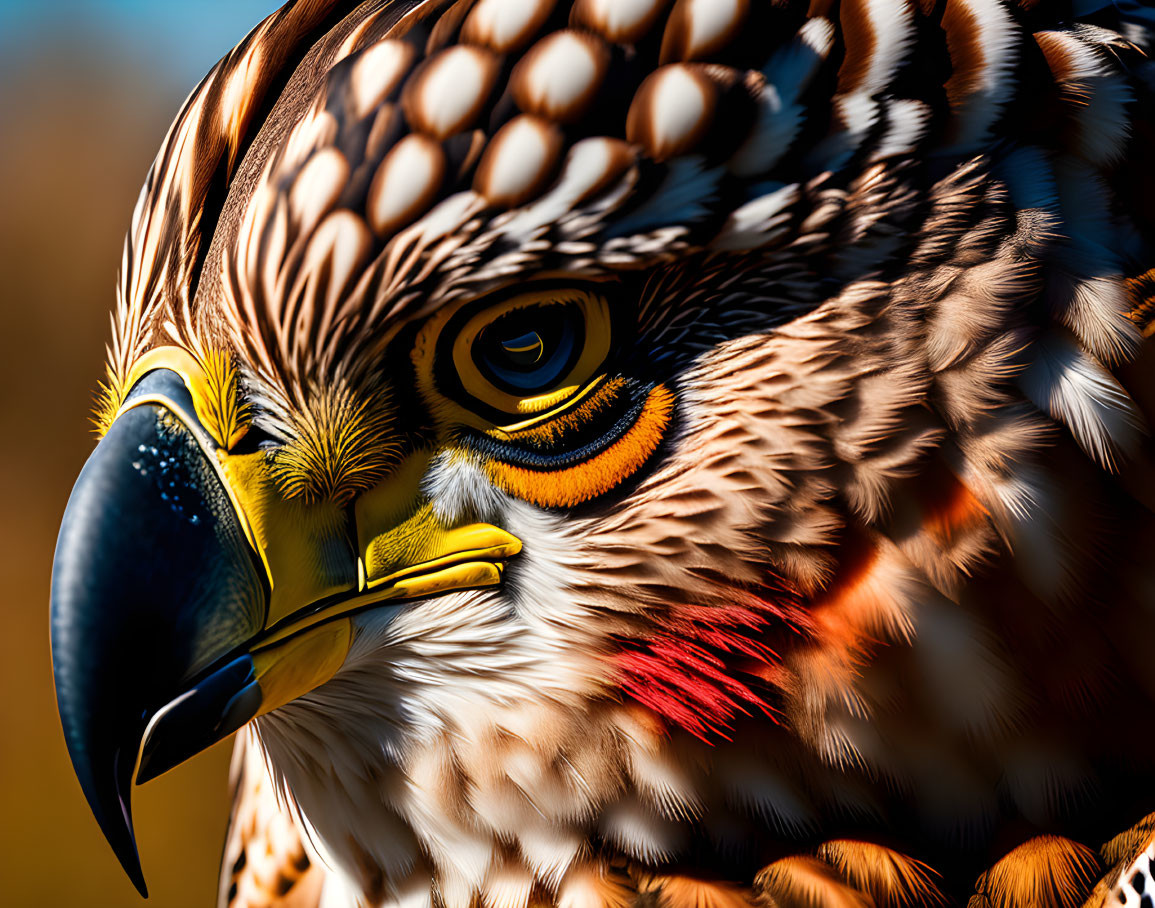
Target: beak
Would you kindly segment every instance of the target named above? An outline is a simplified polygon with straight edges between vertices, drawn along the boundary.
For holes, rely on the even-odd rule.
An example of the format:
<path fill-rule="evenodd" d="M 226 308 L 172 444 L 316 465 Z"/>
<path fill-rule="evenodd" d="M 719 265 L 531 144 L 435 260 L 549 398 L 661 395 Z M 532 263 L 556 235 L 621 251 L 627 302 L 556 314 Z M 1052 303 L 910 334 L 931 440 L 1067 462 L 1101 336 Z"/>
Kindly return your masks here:
<path fill-rule="evenodd" d="M 130 801 L 132 783 L 146 782 L 234 732 L 251 719 L 308 692 L 331 677 L 342 665 L 351 642 L 351 613 L 393 599 L 403 600 L 500 581 L 502 560 L 518 552 L 521 542 L 495 527 L 480 525 L 434 530 L 433 548 L 415 553 L 377 578 L 362 554 L 392 537 L 413 538 L 412 522 L 430 510 L 415 507 L 406 521 L 393 516 L 377 531 L 364 522 L 360 505 L 352 528 L 348 509 L 331 503 L 309 506 L 286 501 L 275 489 L 264 453 L 228 454 L 199 423 L 186 376 L 160 368 L 140 380 L 82 470 L 65 510 L 54 559 L 51 598 L 52 651 L 59 713 L 76 776 L 104 834 L 141 896 L 147 894 L 135 840 Z"/>
<path fill-rule="evenodd" d="M 136 773 L 138 752 L 149 720 L 202 670 L 258 632 L 263 625 L 267 595 L 252 552 L 218 476 L 191 432 L 164 406 L 149 404 L 131 408 L 117 419 L 84 466 L 65 511 L 54 559 L 51 601 L 52 648 L 59 712 L 76 774 L 98 823 L 136 887 L 145 894 L 130 814 L 130 787 Z M 216 717 L 207 701 L 185 735 L 198 750 L 241 726 L 253 715 L 249 704 L 235 697 L 244 687 L 233 666 L 234 696 L 222 703 L 220 684 L 212 690 Z"/>

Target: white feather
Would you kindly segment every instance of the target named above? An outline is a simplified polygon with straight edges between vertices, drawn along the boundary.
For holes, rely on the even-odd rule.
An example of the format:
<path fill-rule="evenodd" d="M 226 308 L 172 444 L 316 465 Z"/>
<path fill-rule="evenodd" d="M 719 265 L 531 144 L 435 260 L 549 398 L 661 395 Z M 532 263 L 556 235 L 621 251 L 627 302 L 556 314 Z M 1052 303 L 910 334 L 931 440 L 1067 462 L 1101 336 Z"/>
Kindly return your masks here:
<path fill-rule="evenodd" d="M 790 220 L 786 209 L 797 200 L 799 193 L 799 184 L 770 184 L 765 194 L 733 211 L 722 229 L 711 243 L 712 248 L 719 250 L 751 250 L 769 243 L 781 233 L 780 228 Z"/>
<path fill-rule="evenodd" d="M 881 109 L 880 102 L 865 92 L 860 91 L 836 96 L 833 103 L 842 127 L 817 143 L 807 156 L 807 166 L 813 169 L 836 171 L 846 164 L 878 123 Z"/>
<path fill-rule="evenodd" d="M 1066 425 L 1082 448 L 1105 468 L 1114 468 L 1117 458 L 1132 449 L 1138 441 L 1141 419 L 1133 402 L 1119 383 L 1105 368 L 1067 336 L 1055 334 L 1040 340 L 1032 349 L 1034 360 L 1021 375 L 1020 384 L 1029 399 L 1054 418 Z"/>
<path fill-rule="evenodd" d="M 679 851 L 685 840 L 685 831 L 673 821 L 660 817 L 642 803 L 630 795 L 605 808 L 601 815 L 599 824 L 603 835 L 627 854 L 637 859 L 651 863 L 668 860 Z"/>
<path fill-rule="evenodd" d="M 888 158 L 912 153 L 925 134 L 930 116 L 930 108 L 921 102 L 907 99 L 892 99 L 885 106 L 887 122 L 886 132 L 868 159 L 871 163 Z"/>
<path fill-rule="evenodd" d="M 892 78 L 904 60 L 911 46 L 914 34 L 913 10 L 908 0 L 865 0 L 864 6 L 874 33 L 874 42 L 867 71 L 858 90 L 867 95 L 872 95 L 886 91 Z"/>
<path fill-rule="evenodd" d="M 1051 57 L 1061 61 L 1061 85 L 1066 96 L 1068 112 L 1076 119 L 1075 150 L 1090 162 L 1099 165 L 1110 164 L 1121 153 L 1129 132 L 1127 105 L 1132 99 L 1131 92 L 1121 78 L 1106 65 L 1104 45 L 1119 42 L 1119 34 L 1087 26 L 1080 26 L 1076 29 L 1048 31 L 1037 34 L 1036 39 Z"/>
<path fill-rule="evenodd" d="M 1014 71 L 1017 61 L 1016 45 L 1018 28 L 1001 0 L 953 0 L 966 9 L 977 30 L 977 41 L 982 52 L 983 60 L 977 87 L 963 102 L 956 114 L 957 124 L 954 153 L 977 146 L 987 139 L 991 128 L 1001 114 L 1003 107 L 1015 92 Z"/>
<path fill-rule="evenodd" d="M 1055 257 L 1056 287 L 1051 287 L 1052 303 L 1063 322 L 1075 333 L 1091 355 L 1108 363 L 1129 357 L 1140 340 L 1136 326 L 1128 317 L 1130 302 L 1123 286 L 1122 267 L 1117 252 L 1117 231 L 1108 207 L 1109 194 L 1097 172 L 1077 159 L 1066 157 L 1056 162 L 1055 171 L 1064 231 L 1070 240 L 1059 248 Z"/>

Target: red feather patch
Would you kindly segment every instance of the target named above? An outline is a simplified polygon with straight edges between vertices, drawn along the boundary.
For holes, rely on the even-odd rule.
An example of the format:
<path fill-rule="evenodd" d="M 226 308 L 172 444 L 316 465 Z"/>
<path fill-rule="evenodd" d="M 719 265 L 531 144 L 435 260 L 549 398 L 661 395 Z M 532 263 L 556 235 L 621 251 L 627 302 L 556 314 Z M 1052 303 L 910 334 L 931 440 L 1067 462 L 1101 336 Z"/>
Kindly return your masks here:
<path fill-rule="evenodd" d="M 809 636 L 810 624 L 799 595 L 777 579 L 755 593 L 734 587 L 729 605 L 672 605 L 664 615 L 659 628 L 647 638 L 622 640 L 622 649 L 614 657 L 619 673 L 618 682 L 624 693 L 660 717 L 707 742 L 714 735 L 726 738 L 736 716 L 758 712 L 774 719 L 774 707 L 767 697 L 770 692 L 766 679 L 774 675 L 765 668 L 779 664 L 778 652 L 767 643 L 768 638 Z"/>

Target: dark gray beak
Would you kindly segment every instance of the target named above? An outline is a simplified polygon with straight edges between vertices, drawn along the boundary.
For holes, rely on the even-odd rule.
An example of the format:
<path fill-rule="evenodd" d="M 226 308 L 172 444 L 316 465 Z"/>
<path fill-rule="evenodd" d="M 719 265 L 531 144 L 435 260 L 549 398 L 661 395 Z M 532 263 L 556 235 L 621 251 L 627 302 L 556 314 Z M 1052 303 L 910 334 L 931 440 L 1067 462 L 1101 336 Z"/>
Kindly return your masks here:
<path fill-rule="evenodd" d="M 262 629 L 268 597 L 267 582 L 204 443 L 173 409 L 160 403 L 142 403 L 120 414 L 85 464 L 68 502 L 56 548 L 51 591 L 51 635 L 58 708 L 75 772 L 98 823 L 126 871 L 143 896 L 146 890 L 136 847 L 130 805 L 131 783 L 151 778 L 231 733 L 255 714 L 261 701 L 244 644 Z M 176 376 L 169 372 L 153 381 L 171 385 Z"/>

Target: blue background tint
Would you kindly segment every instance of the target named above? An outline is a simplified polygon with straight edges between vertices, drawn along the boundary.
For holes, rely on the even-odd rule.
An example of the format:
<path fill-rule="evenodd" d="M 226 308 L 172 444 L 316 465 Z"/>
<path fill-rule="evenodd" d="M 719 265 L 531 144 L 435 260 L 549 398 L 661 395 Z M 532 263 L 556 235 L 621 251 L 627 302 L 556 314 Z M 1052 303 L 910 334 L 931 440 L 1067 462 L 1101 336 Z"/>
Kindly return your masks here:
<path fill-rule="evenodd" d="M 33 54 L 60 42 L 88 43 L 92 49 L 109 54 L 121 53 L 145 59 L 159 68 L 160 79 L 192 85 L 251 28 L 280 5 L 272 0 L 79 0 L 0 0 L 0 56 L 6 69 L 14 56 Z"/>

